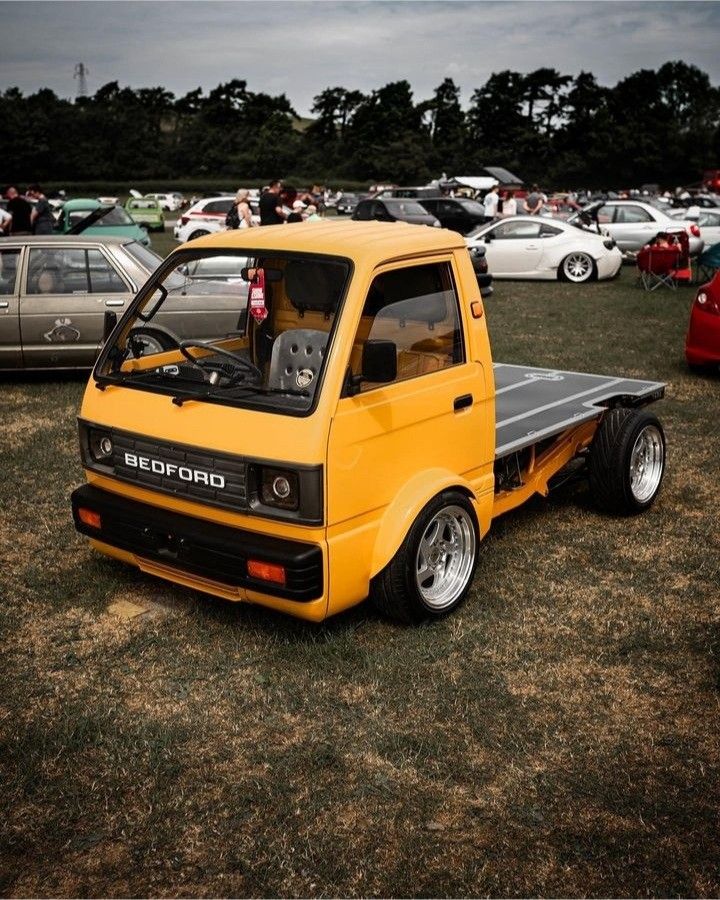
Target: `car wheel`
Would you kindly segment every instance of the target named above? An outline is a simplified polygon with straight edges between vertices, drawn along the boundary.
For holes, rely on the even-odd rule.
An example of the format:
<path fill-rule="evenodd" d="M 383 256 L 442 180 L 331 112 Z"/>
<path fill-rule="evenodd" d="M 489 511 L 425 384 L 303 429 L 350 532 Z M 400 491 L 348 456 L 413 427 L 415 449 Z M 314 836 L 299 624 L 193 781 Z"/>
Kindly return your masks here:
<path fill-rule="evenodd" d="M 210 232 L 206 230 L 202 229 L 197 229 L 189 236 L 188 240 L 191 241 L 204 236 L 208 235 Z"/>
<path fill-rule="evenodd" d="M 140 326 L 129 331 L 128 338 L 128 344 L 134 359 L 159 353 L 179 347 L 179 338 L 170 331 L 159 326 Z"/>
<path fill-rule="evenodd" d="M 478 531 L 474 510 L 468 498 L 458 491 L 445 491 L 427 504 L 416 519 L 401 546 L 389 564 L 373 580 L 371 598 L 376 608 L 389 617 L 407 623 L 414 623 L 447 615 L 462 603 L 470 589 L 477 560 Z"/>
<path fill-rule="evenodd" d="M 588 254 L 581 252 L 575 252 L 568 255 L 562 262 L 559 271 L 561 279 L 575 283 L 583 283 L 593 279 L 595 272 L 595 264 L 593 259 Z"/>
<path fill-rule="evenodd" d="M 663 428 L 656 416 L 646 411 L 621 408 L 614 408 L 606 414 L 597 430 L 590 448 L 588 468 L 591 493 L 598 507 L 607 512 L 623 515 L 632 515 L 643 511 L 651 506 L 660 490 L 665 468 L 665 440 Z"/>

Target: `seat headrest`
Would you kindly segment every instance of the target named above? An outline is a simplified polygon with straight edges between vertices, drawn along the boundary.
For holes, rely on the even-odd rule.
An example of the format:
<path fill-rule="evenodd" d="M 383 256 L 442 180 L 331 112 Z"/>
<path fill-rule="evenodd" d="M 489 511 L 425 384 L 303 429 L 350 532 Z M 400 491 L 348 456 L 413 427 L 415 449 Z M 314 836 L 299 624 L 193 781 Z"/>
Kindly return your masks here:
<path fill-rule="evenodd" d="M 285 292 L 292 305 L 301 312 L 307 310 L 329 314 L 337 309 L 345 278 L 345 268 L 337 264 L 304 260 L 289 260 L 285 269 Z"/>

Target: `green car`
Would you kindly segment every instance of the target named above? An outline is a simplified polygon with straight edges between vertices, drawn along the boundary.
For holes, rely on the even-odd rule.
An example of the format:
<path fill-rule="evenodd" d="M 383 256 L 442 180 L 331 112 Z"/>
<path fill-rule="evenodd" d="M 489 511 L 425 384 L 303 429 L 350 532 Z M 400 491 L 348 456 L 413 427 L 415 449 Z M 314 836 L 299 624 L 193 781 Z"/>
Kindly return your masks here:
<path fill-rule="evenodd" d="M 110 206 L 93 199 L 73 199 L 66 202 L 62 208 L 58 222 L 58 230 L 63 234 L 82 234 L 95 237 L 113 236 L 130 237 L 148 247 L 152 246 L 146 229 L 137 224 L 121 206 Z M 89 220 L 83 225 L 85 219 Z"/>
<path fill-rule="evenodd" d="M 156 199 L 150 198 L 138 198 L 130 197 L 125 204 L 125 209 L 130 215 L 135 222 L 144 226 L 149 230 L 164 231 L 165 225 L 165 220 L 161 205 Z"/>

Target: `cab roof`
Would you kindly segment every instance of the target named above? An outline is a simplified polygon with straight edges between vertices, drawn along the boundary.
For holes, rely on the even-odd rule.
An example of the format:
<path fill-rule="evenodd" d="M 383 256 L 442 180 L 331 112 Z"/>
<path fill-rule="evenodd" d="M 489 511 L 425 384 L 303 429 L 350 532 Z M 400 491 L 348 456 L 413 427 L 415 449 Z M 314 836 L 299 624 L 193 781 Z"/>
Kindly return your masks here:
<path fill-rule="evenodd" d="M 364 257 L 378 263 L 384 260 L 465 247 L 464 239 L 456 232 L 440 228 L 396 222 L 390 223 L 373 221 L 363 222 L 330 219 L 319 222 L 311 222 L 226 231 L 196 239 L 190 243 L 182 245 L 182 249 L 249 249 L 267 251 L 312 253 L 345 257 L 357 260 Z"/>

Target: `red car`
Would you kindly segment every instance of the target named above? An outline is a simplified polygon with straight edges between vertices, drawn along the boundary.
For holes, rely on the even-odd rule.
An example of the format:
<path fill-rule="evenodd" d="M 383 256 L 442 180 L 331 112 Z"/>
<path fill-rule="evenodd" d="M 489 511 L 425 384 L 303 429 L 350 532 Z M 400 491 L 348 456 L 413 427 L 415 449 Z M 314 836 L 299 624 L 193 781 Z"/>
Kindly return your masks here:
<path fill-rule="evenodd" d="M 685 348 L 687 361 L 691 368 L 702 368 L 720 365 L 720 270 L 718 270 L 710 282 L 701 286 L 698 291 L 692 307 Z"/>

